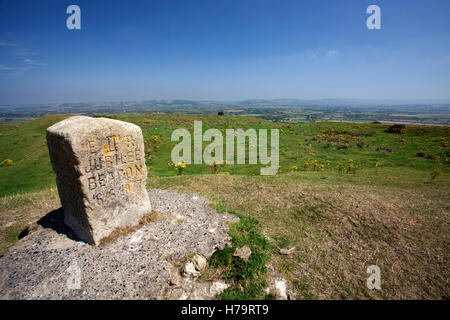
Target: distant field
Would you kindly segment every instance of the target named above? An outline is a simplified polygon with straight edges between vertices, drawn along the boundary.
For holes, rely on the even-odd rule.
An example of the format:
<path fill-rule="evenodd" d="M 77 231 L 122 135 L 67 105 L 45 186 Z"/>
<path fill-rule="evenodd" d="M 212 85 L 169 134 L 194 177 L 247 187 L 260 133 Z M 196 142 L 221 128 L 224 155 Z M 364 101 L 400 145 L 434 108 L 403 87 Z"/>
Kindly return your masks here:
<path fill-rule="evenodd" d="M 26 123 L 32 120 L 34 120 L 34 118 L 30 117 L 0 117 L 0 124 L 13 124 Z"/>
<path fill-rule="evenodd" d="M 144 135 L 149 175 L 147 186 L 203 194 L 213 205 L 233 210 L 258 221 L 262 232 L 270 241 L 269 253 L 277 274 L 289 280 L 300 299 L 326 298 L 339 299 L 357 298 L 366 299 L 406 298 L 419 299 L 426 298 L 446 299 L 450 297 L 449 270 L 450 235 L 449 231 L 450 193 L 450 127 L 408 126 L 403 134 L 386 133 L 389 125 L 336 122 L 322 122 L 298 124 L 278 123 L 250 117 L 230 116 L 170 114 L 121 114 L 107 116 L 134 123 L 141 127 Z M 0 125 L 0 162 L 11 158 L 11 166 L 0 167 L 0 253 L 17 241 L 20 232 L 39 217 L 60 206 L 55 185 L 55 176 L 51 168 L 45 138 L 45 129 L 68 115 L 50 115 L 19 125 Z M 170 142 L 172 130 L 184 127 L 192 132 L 194 120 L 203 120 L 203 130 L 210 128 L 224 129 L 273 128 L 280 129 L 280 171 L 276 176 L 263 177 L 259 175 L 260 165 L 224 165 L 220 172 L 228 174 L 213 174 L 208 165 L 189 165 L 179 177 L 171 163 L 170 153 L 176 142 Z M 370 291 L 365 287 L 366 267 L 372 264 L 378 264 L 382 271 L 382 291 Z M 277 249 L 296 247 L 295 253 L 289 256 L 280 256 Z"/>

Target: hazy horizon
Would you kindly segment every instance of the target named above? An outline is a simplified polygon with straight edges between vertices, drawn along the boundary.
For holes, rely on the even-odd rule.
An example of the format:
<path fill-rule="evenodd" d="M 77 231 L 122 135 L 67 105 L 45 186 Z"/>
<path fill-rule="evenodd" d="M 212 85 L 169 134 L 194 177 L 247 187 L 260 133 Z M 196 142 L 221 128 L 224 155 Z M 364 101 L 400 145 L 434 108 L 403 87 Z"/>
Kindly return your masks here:
<path fill-rule="evenodd" d="M 10 106 L 26 106 L 55 105 L 78 104 L 98 104 L 103 103 L 107 104 L 120 103 L 140 103 L 148 101 L 159 101 L 163 102 L 174 101 L 186 101 L 202 103 L 216 103 L 233 104 L 253 101 L 258 102 L 268 101 L 266 102 L 287 101 L 285 105 L 293 105 L 288 102 L 292 101 L 296 103 L 327 103 L 335 105 L 339 104 L 343 104 L 351 106 L 365 104 L 369 106 L 421 105 L 432 105 L 436 104 L 443 105 L 450 105 L 450 99 L 368 99 L 346 98 L 321 98 L 317 99 L 287 98 L 250 98 L 237 100 L 233 99 L 226 100 L 224 99 L 190 99 L 179 97 L 181 98 L 154 98 L 142 99 L 120 100 L 70 101 L 60 101 L 33 103 L 8 103 L 0 104 L 1 107 Z"/>
<path fill-rule="evenodd" d="M 198 101 L 239 101 L 253 99 L 347 100 L 420 101 L 424 103 L 449 103 L 450 73 L 450 2 L 445 0 L 421 1 L 365 1 L 351 0 L 338 2 L 329 0 L 309 1 L 133 1 L 133 7 L 118 1 L 91 1 L 81 0 L 74 2 L 44 0 L 39 2 L 0 0 L 0 105 L 137 101 L 157 99 L 178 99 Z M 81 30 L 70 30 L 66 27 L 67 7 L 76 3 L 81 9 Z M 376 3 L 381 9 L 381 30 L 370 30 L 366 27 L 367 7 Z"/>

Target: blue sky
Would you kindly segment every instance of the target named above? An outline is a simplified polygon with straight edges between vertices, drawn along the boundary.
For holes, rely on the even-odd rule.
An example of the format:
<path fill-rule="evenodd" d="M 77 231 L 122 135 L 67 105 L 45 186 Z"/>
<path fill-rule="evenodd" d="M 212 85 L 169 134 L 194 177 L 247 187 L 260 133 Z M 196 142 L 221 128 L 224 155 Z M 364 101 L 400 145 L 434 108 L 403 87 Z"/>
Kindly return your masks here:
<path fill-rule="evenodd" d="M 159 99 L 236 100 L 254 98 L 292 98 L 311 99 L 334 98 L 385 99 L 450 99 L 450 0 L 394 0 L 385 1 L 341 0 L 276 1 L 222 0 L 196 1 L 183 0 L 145 1 L 56 0 L 48 1 L 0 0 L 0 104 L 49 103 Z M 76 3 L 81 9 L 81 30 L 68 30 L 66 26 L 66 7 Z M 366 26 L 366 9 L 371 3 L 381 7 L 381 30 L 369 30 Z"/>

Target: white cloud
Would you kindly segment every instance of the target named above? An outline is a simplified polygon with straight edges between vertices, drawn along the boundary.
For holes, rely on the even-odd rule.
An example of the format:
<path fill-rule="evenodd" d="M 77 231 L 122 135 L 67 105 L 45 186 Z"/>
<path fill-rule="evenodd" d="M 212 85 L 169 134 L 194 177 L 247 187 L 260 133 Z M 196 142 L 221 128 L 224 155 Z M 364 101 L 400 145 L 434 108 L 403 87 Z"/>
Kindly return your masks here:
<path fill-rule="evenodd" d="M 327 52 L 327 56 L 330 57 L 334 57 L 338 55 L 338 51 L 336 50 L 330 50 Z"/>
<path fill-rule="evenodd" d="M 18 61 L 12 66 L 0 65 L 0 71 L 13 71 L 9 74 L 14 75 L 23 75 L 25 72 L 38 67 L 47 65 L 47 63 L 39 61 L 35 59 L 31 59 L 30 56 L 34 56 L 38 54 L 33 50 L 25 47 L 18 43 L 6 41 L 0 41 L 0 47 L 11 48 L 10 55 L 12 56 L 13 60 Z"/>
<path fill-rule="evenodd" d="M 27 71 L 32 69 L 36 67 L 33 66 L 20 66 L 22 67 L 18 67 L 13 70 L 17 70 L 11 74 L 17 76 L 22 75 Z"/>
<path fill-rule="evenodd" d="M 14 49 L 13 54 L 16 56 L 20 57 L 27 56 L 36 55 L 36 51 L 35 53 L 33 50 L 26 48 L 20 48 L 15 50 Z"/>
<path fill-rule="evenodd" d="M 0 47 L 17 47 L 20 45 L 18 44 L 13 42 L 1 41 L 0 42 Z"/>
<path fill-rule="evenodd" d="M 36 66 L 45 66 L 48 64 L 43 62 L 42 62 L 32 59 L 26 58 L 22 60 L 24 61 L 23 62 L 27 64 L 27 65 Z"/>
<path fill-rule="evenodd" d="M 16 69 L 12 67 L 10 67 L 3 65 L 0 64 L 0 71 L 8 71 Z"/>

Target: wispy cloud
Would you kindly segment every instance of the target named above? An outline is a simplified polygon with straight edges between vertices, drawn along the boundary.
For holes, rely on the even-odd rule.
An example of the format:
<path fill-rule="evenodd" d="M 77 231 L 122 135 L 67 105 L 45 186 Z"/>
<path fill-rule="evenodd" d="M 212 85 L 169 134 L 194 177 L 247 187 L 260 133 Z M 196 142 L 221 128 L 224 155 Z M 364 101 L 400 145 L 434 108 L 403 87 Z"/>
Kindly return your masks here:
<path fill-rule="evenodd" d="M 0 41 L 0 47 L 19 47 L 20 45 L 16 43 L 7 41 Z"/>
<path fill-rule="evenodd" d="M 329 57 L 333 57 L 337 56 L 339 52 L 338 51 L 333 49 L 334 50 L 330 50 L 327 52 L 327 56 Z"/>
<path fill-rule="evenodd" d="M 23 62 L 27 64 L 27 65 L 36 66 L 45 66 L 48 64 L 43 62 L 42 62 L 32 59 L 26 58 L 22 60 L 24 61 Z"/>
<path fill-rule="evenodd" d="M 9 54 L 15 63 L 12 63 L 12 65 L 6 65 L 0 64 L 0 71 L 11 72 L 8 74 L 19 76 L 17 75 L 22 75 L 26 72 L 35 68 L 45 66 L 48 64 L 46 63 L 30 57 L 37 56 L 37 52 L 29 48 L 25 47 L 18 43 L 9 41 L 0 41 L 0 48 L 10 48 Z"/>
<path fill-rule="evenodd" d="M 46 66 L 47 64 L 48 63 L 38 61 L 36 60 L 25 58 L 27 59 L 23 59 L 23 64 L 20 66 L 16 68 L 14 68 L 14 72 L 11 74 L 18 76 L 18 75 L 22 75 L 26 72 L 35 68 L 42 66 Z"/>
<path fill-rule="evenodd" d="M 13 70 L 16 68 L 6 66 L 1 64 L 0 65 L 0 71 L 8 71 Z"/>
<path fill-rule="evenodd" d="M 34 51 L 30 49 L 26 48 L 19 48 L 12 51 L 12 53 L 16 56 L 20 57 L 36 55 L 37 53 Z"/>
<path fill-rule="evenodd" d="M 333 57 L 337 57 L 339 55 L 339 51 L 335 49 L 329 49 L 320 48 L 316 49 L 309 49 L 302 52 L 284 55 L 279 57 L 281 59 L 287 61 L 296 61 L 301 60 L 310 61 L 314 61 L 318 62 L 323 61 L 327 58 Z"/>

